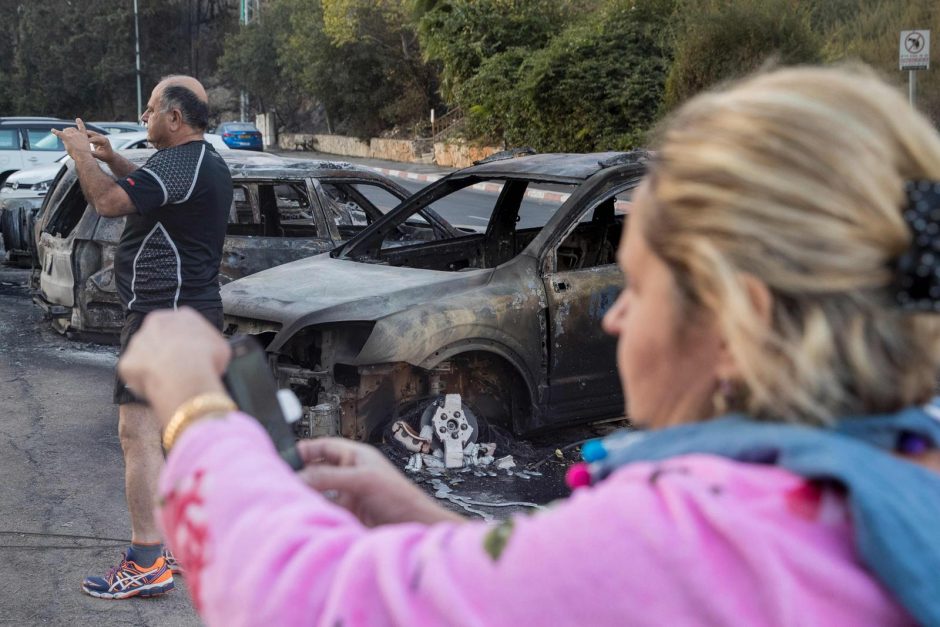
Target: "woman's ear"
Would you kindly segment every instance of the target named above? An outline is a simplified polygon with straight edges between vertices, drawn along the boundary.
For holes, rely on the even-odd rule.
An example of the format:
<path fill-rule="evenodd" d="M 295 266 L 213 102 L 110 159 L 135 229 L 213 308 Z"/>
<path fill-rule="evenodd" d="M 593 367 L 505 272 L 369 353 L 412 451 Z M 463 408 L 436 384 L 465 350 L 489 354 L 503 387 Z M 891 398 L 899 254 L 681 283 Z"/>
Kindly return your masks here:
<path fill-rule="evenodd" d="M 766 329 L 772 325 L 773 311 L 773 296 L 765 283 L 753 275 L 745 273 L 740 275 L 740 279 L 746 291 L 748 301 L 755 316 L 757 324 Z M 719 348 L 716 366 L 716 374 L 719 380 L 737 381 L 742 378 L 738 365 L 731 352 L 727 339 L 723 338 Z"/>

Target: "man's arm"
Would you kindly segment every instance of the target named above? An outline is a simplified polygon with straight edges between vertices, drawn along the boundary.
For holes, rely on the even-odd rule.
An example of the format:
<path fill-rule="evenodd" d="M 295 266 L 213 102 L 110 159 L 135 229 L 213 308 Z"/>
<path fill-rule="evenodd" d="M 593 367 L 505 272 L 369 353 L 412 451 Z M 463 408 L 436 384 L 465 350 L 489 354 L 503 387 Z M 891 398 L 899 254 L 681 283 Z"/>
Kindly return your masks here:
<path fill-rule="evenodd" d="M 108 165 L 115 177 L 120 178 L 124 178 L 140 167 L 134 164 L 124 157 L 115 153 L 112 159 L 107 162 Z"/>
<path fill-rule="evenodd" d="M 79 153 L 73 157 L 80 184 L 85 197 L 92 205 L 100 215 L 107 217 L 117 217 L 132 214 L 137 212 L 136 208 L 127 193 L 115 183 L 115 181 L 102 170 L 90 152 L 83 154 Z"/>
<path fill-rule="evenodd" d="M 68 128 L 61 130 L 53 129 L 53 133 L 61 139 L 68 153 L 74 161 L 82 190 L 86 198 L 101 216 L 116 217 L 136 213 L 137 210 L 127 193 L 115 183 L 113 179 L 100 169 L 90 146 L 90 139 L 82 121 L 77 119 L 77 128 Z M 95 141 L 96 149 L 99 153 L 105 152 L 99 141 Z M 121 162 L 128 162 L 123 157 L 119 157 Z M 125 164 L 118 162 L 119 167 L 123 168 Z M 107 151 L 111 151 L 109 143 Z"/>
<path fill-rule="evenodd" d="M 139 167 L 114 151 L 108 139 L 103 135 L 91 131 L 87 131 L 87 135 L 92 147 L 92 153 L 95 158 L 107 164 L 116 178 L 125 178 Z"/>

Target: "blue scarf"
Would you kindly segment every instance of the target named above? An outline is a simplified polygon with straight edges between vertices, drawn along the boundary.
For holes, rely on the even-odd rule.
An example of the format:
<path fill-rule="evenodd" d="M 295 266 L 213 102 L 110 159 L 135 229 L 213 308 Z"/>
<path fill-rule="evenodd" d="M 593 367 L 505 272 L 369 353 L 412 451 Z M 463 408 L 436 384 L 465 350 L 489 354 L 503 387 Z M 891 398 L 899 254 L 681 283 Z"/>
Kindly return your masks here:
<path fill-rule="evenodd" d="M 891 455 L 900 443 L 913 438 L 933 447 L 940 447 L 940 396 L 927 406 L 909 408 L 896 414 L 843 418 L 831 429 L 758 422 L 736 414 L 714 420 L 648 432 L 617 432 L 593 447 L 585 447 L 585 458 L 591 462 L 590 473 L 596 481 L 621 466 L 639 461 L 654 461 L 694 453 L 712 454 L 744 462 L 777 465 L 809 480 L 832 481 L 845 488 L 853 524 L 855 545 L 862 562 L 916 620 L 927 625 L 940 625 L 940 474 Z"/>

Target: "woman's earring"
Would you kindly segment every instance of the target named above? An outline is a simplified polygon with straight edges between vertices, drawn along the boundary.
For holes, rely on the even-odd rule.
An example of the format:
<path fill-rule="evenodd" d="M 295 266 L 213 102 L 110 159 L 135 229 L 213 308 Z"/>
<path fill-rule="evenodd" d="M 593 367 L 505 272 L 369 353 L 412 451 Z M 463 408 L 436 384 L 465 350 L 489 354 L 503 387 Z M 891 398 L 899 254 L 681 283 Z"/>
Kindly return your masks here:
<path fill-rule="evenodd" d="M 733 383 L 728 379 L 723 378 L 719 380 L 712 398 L 713 406 L 714 416 L 721 416 L 729 412 L 734 393 Z"/>

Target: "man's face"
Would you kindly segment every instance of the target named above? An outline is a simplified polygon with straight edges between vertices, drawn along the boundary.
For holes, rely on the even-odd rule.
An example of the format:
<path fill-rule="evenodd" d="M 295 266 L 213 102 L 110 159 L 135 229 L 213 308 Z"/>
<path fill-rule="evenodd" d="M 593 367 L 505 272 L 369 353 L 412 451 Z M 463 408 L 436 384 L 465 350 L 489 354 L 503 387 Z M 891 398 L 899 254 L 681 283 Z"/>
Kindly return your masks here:
<path fill-rule="evenodd" d="M 154 147 L 159 149 L 166 144 L 168 130 L 167 121 L 168 113 L 161 111 L 161 104 L 162 88 L 159 84 L 153 91 L 147 104 L 147 107 L 141 117 L 141 121 L 147 128 L 147 138 Z"/>

